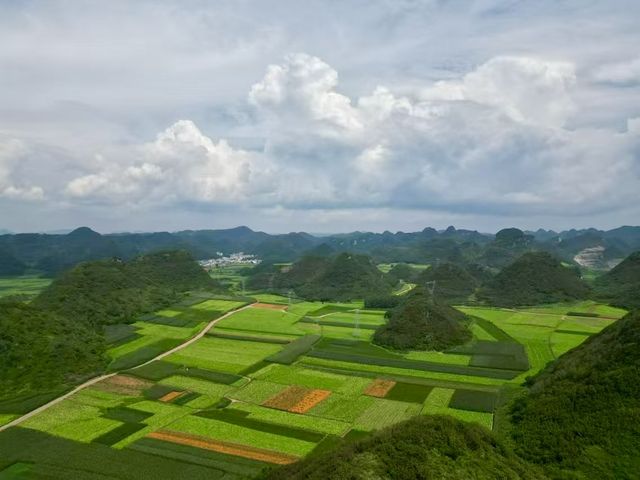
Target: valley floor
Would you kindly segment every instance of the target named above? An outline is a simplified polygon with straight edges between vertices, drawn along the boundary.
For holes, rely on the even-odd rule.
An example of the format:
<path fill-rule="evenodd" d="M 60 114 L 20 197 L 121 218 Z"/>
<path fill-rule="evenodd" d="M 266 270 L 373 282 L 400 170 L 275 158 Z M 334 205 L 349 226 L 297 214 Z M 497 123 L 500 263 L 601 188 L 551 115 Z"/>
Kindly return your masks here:
<path fill-rule="evenodd" d="M 370 343 L 374 330 L 385 321 L 383 311 L 365 310 L 360 302 L 328 304 L 309 302 L 290 303 L 287 298 L 270 295 L 256 295 L 258 303 L 242 309 L 243 302 L 202 297 L 142 318 L 136 324 L 115 326 L 109 332 L 112 375 L 77 391 L 0 434 L 0 478 L 35 478 L 46 472 L 47 478 L 159 478 L 251 478 L 267 466 L 290 463 L 323 450 L 343 438 L 353 438 L 417 415 L 442 413 L 493 428 L 495 410 L 504 386 L 519 386 L 525 378 L 622 316 L 626 312 L 590 302 L 515 310 L 474 307 L 458 307 L 473 318 L 473 342 L 446 352 L 391 352 Z M 0 410 L 0 423 L 8 424 L 20 413 Z M 198 334 L 182 348 L 174 348 Z"/>

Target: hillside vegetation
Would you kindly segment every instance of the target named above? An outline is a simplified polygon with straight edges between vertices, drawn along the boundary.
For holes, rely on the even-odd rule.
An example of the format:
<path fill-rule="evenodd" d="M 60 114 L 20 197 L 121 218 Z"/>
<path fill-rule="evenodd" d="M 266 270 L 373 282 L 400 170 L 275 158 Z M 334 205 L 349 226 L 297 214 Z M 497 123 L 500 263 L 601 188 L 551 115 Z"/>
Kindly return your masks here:
<path fill-rule="evenodd" d="M 47 311 L 55 313 L 80 322 L 98 325 L 130 322 L 137 315 L 152 311 L 175 302 L 180 298 L 181 293 L 190 290 L 206 289 L 211 290 L 217 288 L 217 284 L 193 259 L 187 252 L 171 251 L 146 255 L 127 262 L 118 259 L 114 259 L 83 263 L 61 275 L 34 300 L 33 305 Z"/>
<path fill-rule="evenodd" d="M 563 356 L 529 381 L 529 394 L 515 402 L 512 413 L 512 435 L 521 456 L 546 468 L 553 478 L 604 478 L 609 479 L 636 478 L 640 469 L 640 312 L 629 314 Z"/>
<path fill-rule="evenodd" d="M 461 302 L 465 302 L 470 295 L 474 293 L 480 282 L 463 267 L 452 263 L 444 263 L 435 267 L 429 268 L 419 275 L 416 282 L 423 285 L 427 282 L 435 282 L 435 291 L 434 295 L 440 300 L 450 303 Z"/>
<path fill-rule="evenodd" d="M 332 450 L 273 471 L 263 476 L 267 479 L 314 480 L 339 480 L 348 479 L 359 480 L 382 479 L 386 480 L 459 479 L 493 480 L 498 478 L 508 480 L 522 479 L 541 480 L 546 478 L 542 472 L 523 461 L 508 450 L 487 429 L 475 424 L 462 422 L 446 416 L 419 416 L 385 429 L 352 443 L 344 443 Z"/>
<path fill-rule="evenodd" d="M 640 308 L 640 251 L 632 254 L 607 273 L 603 275 L 596 280 L 596 292 L 597 296 L 613 305 L 627 309 Z"/>
<path fill-rule="evenodd" d="M 263 288 L 276 291 L 282 291 L 293 290 L 299 296 L 309 300 L 334 301 L 342 301 L 367 297 L 388 295 L 391 291 L 394 282 L 388 279 L 376 266 L 369 256 L 343 253 L 333 257 L 313 256 L 305 256 L 290 267 L 285 269 L 280 269 L 267 265 L 256 268 L 254 276 L 249 281 L 250 288 Z"/>
<path fill-rule="evenodd" d="M 400 350 L 412 349 L 419 350 L 436 350 L 440 351 L 469 341 L 472 335 L 466 324 L 467 318 L 463 313 L 445 304 L 436 301 L 421 287 L 415 287 L 397 307 L 390 311 L 388 323 L 380 327 L 374 334 L 373 342 L 379 345 Z"/>
<path fill-rule="evenodd" d="M 69 376 L 88 374 L 97 369 L 103 362 L 102 354 L 104 347 L 103 338 L 97 331 L 82 323 L 17 302 L 0 302 L 0 389 L 0 399 L 52 388 L 66 381 Z"/>
<path fill-rule="evenodd" d="M 177 301 L 186 290 L 213 289 L 217 285 L 186 252 L 163 252 L 144 256 L 125 263 L 114 259 L 81 264 L 58 278 L 28 305 L 16 302 L 0 301 L 0 398 L 31 395 L 73 383 L 81 377 L 101 371 L 105 367 L 103 327 L 110 324 L 131 322 L 137 316 Z"/>
<path fill-rule="evenodd" d="M 527 252 L 502 270 L 479 291 L 478 298 L 486 301 L 491 305 L 508 307 L 570 301 L 587 298 L 589 294 L 589 288 L 580 278 L 578 270 L 574 268 L 565 266 L 556 258 L 545 252 Z"/>

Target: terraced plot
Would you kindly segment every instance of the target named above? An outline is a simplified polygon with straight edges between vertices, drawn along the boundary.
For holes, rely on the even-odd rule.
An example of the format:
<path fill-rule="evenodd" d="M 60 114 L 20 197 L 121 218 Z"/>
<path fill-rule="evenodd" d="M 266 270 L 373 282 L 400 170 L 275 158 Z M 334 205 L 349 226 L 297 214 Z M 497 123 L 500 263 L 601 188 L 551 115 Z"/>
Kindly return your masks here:
<path fill-rule="evenodd" d="M 463 307 L 463 311 L 478 318 L 473 327 L 474 341 L 451 352 L 394 352 L 371 344 L 367 335 L 353 337 L 357 304 L 329 304 L 302 302 L 287 306 L 287 311 L 271 308 L 251 308 L 232 314 L 201 339 L 162 360 L 120 374 L 76 394 L 24 423 L 25 431 L 81 446 L 91 455 L 104 455 L 104 449 L 124 455 L 144 455 L 198 470 L 193 478 L 252 478 L 267 464 L 289 463 L 351 432 L 372 431 L 420 414 L 445 414 L 492 428 L 494 408 L 501 385 L 516 384 L 611 322 L 606 318 L 573 316 L 560 313 L 569 306 L 554 306 L 550 312 Z M 155 312 L 170 323 L 143 320 L 133 325 L 139 337 L 112 347 L 122 358 L 154 345 L 154 341 L 182 341 L 194 327 L 179 326 L 174 322 L 198 319 L 233 305 L 223 300 L 206 299 L 198 303 Z M 358 316 L 359 323 L 373 325 L 384 323 L 384 313 L 362 310 Z M 72 458 L 64 467 L 71 471 L 82 463 Z M 300 321 L 308 311 L 317 313 L 310 323 Z M 263 296 L 261 301 L 273 303 L 278 298 Z M 119 334 L 125 337 L 132 331 L 122 328 Z M 31 461 L 32 456 L 17 457 L 20 461 Z M 602 311 L 597 305 L 582 306 Z M 13 417 L 3 415 L 0 423 Z"/>

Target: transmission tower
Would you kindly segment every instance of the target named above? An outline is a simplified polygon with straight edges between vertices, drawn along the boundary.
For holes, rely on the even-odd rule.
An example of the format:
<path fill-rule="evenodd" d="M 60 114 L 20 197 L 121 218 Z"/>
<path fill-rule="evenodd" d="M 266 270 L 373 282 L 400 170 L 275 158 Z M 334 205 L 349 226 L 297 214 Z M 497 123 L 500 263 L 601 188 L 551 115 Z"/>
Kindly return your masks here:
<path fill-rule="evenodd" d="M 360 336 L 360 324 L 359 326 L 360 320 L 360 310 L 356 308 L 355 313 L 355 324 L 353 334 L 353 336 L 359 338 Z"/>
<path fill-rule="evenodd" d="M 288 309 L 290 309 L 292 305 L 292 297 L 294 294 L 293 290 L 289 290 L 288 293 Z"/>
<path fill-rule="evenodd" d="M 433 301 L 436 286 L 436 282 L 434 279 L 433 281 L 429 281 L 425 283 L 425 287 L 429 292 L 431 296 L 431 297 Z M 426 302 L 425 303 L 425 321 L 428 322 L 430 318 L 431 311 L 430 311 Z"/>

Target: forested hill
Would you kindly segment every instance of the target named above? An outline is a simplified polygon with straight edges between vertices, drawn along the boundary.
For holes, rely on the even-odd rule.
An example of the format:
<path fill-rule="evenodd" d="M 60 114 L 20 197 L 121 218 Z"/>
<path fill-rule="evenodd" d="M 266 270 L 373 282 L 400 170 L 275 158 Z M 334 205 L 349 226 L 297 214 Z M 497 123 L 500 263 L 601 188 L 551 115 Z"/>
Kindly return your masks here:
<path fill-rule="evenodd" d="M 216 289 L 217 285 L 188 253 L 172 251 L 148 255 L 126 262 L 115 259 L 84 263 L 62 275 L 28 305 L 17 302 L 0 301 L 0 399 L 22 395 L 31 396 L 65 387 L 65 383 L 72 384 L 81 377 L 102 371 L 106 365 L 103 325 L 132 322 L 139 314 L 155 310 L 178 300 L 186 290 Z"/>
<path fill-rule="evenodd" d="M 563 356 L 529 381 L 529 394 L 516 402 L 512 414 L 512 434 L 517 446 L 517 451 L 522 457 L 544 466 L 553 478 L 637 479 L 640 471 L 640 312 L 629 314 Z"/>
<path fill-rule="evenodd" d="M 418 350 L 435 350 L 440 351 L 469 341 L 472 335 L 467 325 L 467 317 L 459 311 L 447 305 L 435 301 L 423 287 L 417 287 L 406 295 L 400 305 L 390 311 L 388 323 L 380 327 L 374 334 L 373 343 L 399 350 L 413 349 Z"/>
<path fill-rule="evenodd" d="M 477 263 L 499 269 L 527 251 L 536 250 L 548 251 L 569 262 L 583 249 L 595 247 L 603 249 L 603 258 L 612 261 L 640 248 L 640 227 L 624 227 L 606 232 L 593 229 L 563 232 L 540 231 L 529 234 L 513 228 L 501 230 L 494 235 L 450 227 L 440 232 L 430 227 L 417 232 L 376 233 L 360 232 L 319 237 L 302 232 L 273 235 L 243 227 L 221 230 L 114 234 L 102 235 L 84 226 L 64 235 L 44 234 L 0 234 L 0 275 L 15 275 L 35 270 L 52 276 L 80 262 L 115 257 L 130 259 L 142 254 L 160 250 L 177 249 L 189 251 L 195 258 L 213 258 L 219 253 L 228 254 L 240 251 L 256 255 L 268 262 L 283 262 L 294 261 L 307 254 L 322 255 L 350 252 L 369 255 L 377 262 L 437 263 L 435 262 Z"/>
<path fill-rule="evenodd" d="M 440 299 L 449 303 L 462 303 L 466 302 L 480 284 L 483 279 L 487 278 L 487 274 L 483 274 L 481 267 L 476 268 L 472 271 L 478 274 L 479 279 L 471 273 L 467 267 L 447 262 L 422 271 L 415 279 L 415 283 L 423 285 L 427 282 L 435 282 L 434 287 L 435 296 Z"/>
<path fill-rule="evenodd" d="M 358 441 L 347 443 L 317 456 L 312 456 L 292 465 L 273 470 L 263 476 L 267 479 L 314 480 L 369 480 L 373 479 L 400 480 L 447 479 L 504 480 L 543 480 L 547 478 L 539 468 L 523 461 L 502 445 L 491 432 L 476 424 L 463 422 L 446 416 L 419 416 L 372 434 Z"/>
<path fill-rule="evenodd" d="M 293 290 L 296 295 L 311 300 L 324 300 L 341 301 L 355 299 L 360 299 L 371 296 L 385 296 L 391 293 L 394 282 L 387 278 L 376 266 L 369 256 L 346 253 L 342 253 L 333 257 L 305 256 L 289 268 L 283 269 L 266 266 L 257 268 L 249 282 L 249 287 L 254 288 L 281 291 Z"/>
<path fill-rule="evenodd" d="M 33 301 L 33 306 L 82 322 L 98 325 L 130 322 L 136 315 L 152 311 L 177 301 L 181 293 L 190 290 L 213 290 L 219 288 L 218 284 L 199 266 L 187 252 L 177 251 L 167 251 L 142 256 L 127 262 L 118 259 L 114 259 L 83 263 L 61 275 Z"/>
<path fill-rule="evenodd" d="M 629 309 L 636 308 L 640 308 L 640 251 L 632 254 L 610 271 L 596 279 L 596 294 L 603 300 L 620 307 Z"/>
<path fill-rule="evenodd" d="M 502 270 L 492 279 L 488 281 L 478 293 L 478 298 L 482 299 L 495 306 L 504 306 L 508 307 L 569 301 L 586 298 L 589 294 L 589 288 L 581 279 L 577 268 L 563 265 L 560 260 L 545 252 L 530 252 L 524 254 Z"/>

